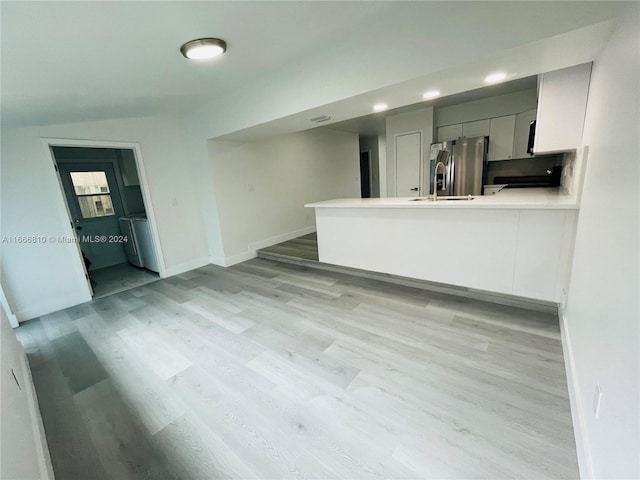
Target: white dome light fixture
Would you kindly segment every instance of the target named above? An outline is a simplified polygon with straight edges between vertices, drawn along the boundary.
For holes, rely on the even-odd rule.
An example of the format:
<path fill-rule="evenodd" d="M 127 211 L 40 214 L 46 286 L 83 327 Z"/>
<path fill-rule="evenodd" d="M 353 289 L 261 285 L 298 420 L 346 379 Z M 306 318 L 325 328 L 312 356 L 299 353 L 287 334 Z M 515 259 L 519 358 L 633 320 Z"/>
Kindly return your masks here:
<path fill-rule="evenodd" d="M 202 38 L 198 39 L 192 40 L 182 45 L 180 49 L 181 52 L 185 58 L 195 60 L 205 60 L 214 58 L 221 55 L 226 52 L 227 46 L 226 41 L 216 38 Z"/>
<path fill-rule="evenodd" d="M 376 111 L 383 111 L 387 109 L 388 107 L 388 105 L 384 103 L 378 103 L 373 106 L 373 110 Z"/>

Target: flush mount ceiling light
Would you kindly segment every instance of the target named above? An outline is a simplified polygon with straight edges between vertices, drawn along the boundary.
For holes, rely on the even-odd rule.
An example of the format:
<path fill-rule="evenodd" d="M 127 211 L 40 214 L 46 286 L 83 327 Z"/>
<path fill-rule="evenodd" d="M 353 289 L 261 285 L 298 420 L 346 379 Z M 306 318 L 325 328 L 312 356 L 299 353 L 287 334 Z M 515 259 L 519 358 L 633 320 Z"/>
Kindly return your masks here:
<path fill-rule="evenodd" d="M 498 72 L 489 75 L 485 78 L 485 82 L 488 83 L 498 83 L 503 81 L 507 77 L 506 73 L 502 72 Z"/>
<path fill-rule="evenodd" d="M 433 90 L 423 93 L 423 99 L 431 99 L 439 96 L 440 95 L 440 91 L 436 90 Z"/>
<path fill-rule="evenodd" d="M 382 111 L 387 109 L 388 107 L 388 105 L 384 103 L 378 103 L 373 106 L 373 110 L 376 111 Z"/>
<path fill-rule="evenodd" d="M 198 39 L 192 40 L 181 46 L 180 50 L 184 57 L 195 60 L 204 60 L 216 57 L 225 53 L 227 46 L 225 41 L 217 38 L 202 38 Z"/>

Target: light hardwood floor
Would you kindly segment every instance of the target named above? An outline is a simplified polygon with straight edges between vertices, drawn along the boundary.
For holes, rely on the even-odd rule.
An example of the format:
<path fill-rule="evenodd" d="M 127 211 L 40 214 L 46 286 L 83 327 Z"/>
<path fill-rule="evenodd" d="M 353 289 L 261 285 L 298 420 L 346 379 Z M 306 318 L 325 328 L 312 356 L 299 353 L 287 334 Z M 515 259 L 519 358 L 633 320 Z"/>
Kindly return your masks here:
<path fill-rule="evenodd" d="M 362 278 L 258 259 L 226 269 L 209 266 L 30 321 L 16 330 L 27 350 L 58 480 L 88 479 L 346 478 L 353 479 L 390 478 L 578 478 L 578 470 L 557 319 L 544 314 L 442 295 Z"/>
<path fill-rule="evenodd" d="M 300 259 L 314 261 L 318 262 L 319 258 L 318 252 L 317 233 L 314 232 L 309 234 L 286 241 L 278 244 L 263 248 L 258 251 L 258 256 L 271 257 L 290 257 L 294 259 Z"/>

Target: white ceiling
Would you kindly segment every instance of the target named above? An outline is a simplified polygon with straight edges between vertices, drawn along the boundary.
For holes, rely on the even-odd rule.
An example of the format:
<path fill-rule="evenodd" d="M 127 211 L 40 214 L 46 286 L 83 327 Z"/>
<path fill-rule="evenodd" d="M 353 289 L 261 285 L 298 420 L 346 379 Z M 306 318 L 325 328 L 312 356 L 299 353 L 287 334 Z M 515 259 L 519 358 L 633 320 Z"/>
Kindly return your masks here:
<path fill-rule="evenodd" d="M 319 106 L 306 109 L 300 107 L 306 100 L 305 91 L 314 91 L 313 79 L 308 79 L 302 92 L 295 93 L 298 83 L 291 82 L 272 95 L 268 100 L 251 101 L 251 89 L 245 89 L 245 96 L 232 97 L 233 106 L 219 106 L 212 110 L 210 104 L 202 108 L 208 114 L 198 117 L 198 124 L 204 125 L 207 133 L 219 128 L 222 132 L 209 138 L 231 141 L 251 141 L 270 136 L 304 130 L 318 126 L 309 120 L 322 114 L 332 117 L 319 128 L 339 128 L 347 121 L 344 130 L 371 135 L 379 127 L 371 123 L 372 106 L 381 101 L 389 104 L 391 113 L 446 103 L 453 104 L 490 96 L 509 92 L 512 86 L 521 86 L 527 77 L 536 76 L 540 73 L 592 61 L 597 58 L 610 33 L 615 26 L 611 21 L 593 25 L 512 48 L 483 55 L 470 55 L 458 58 L 455 66 L 376 89 L 362 88 L 363 92 L 328 103 L 316 102 Z M 508 82 L 499 85 L 485 86 L 484 75 L 497 70 L 509 71 Z M 442 97 L 434 100 L 421 100 L 422 92 L 437 87 L 442 93 Z M 288 107 L 290 114 L 280 114 L 278 109 L 285 100 L 291 103 L 298 102 L 297 108 Z M 251 115 L 255 109 L 272 116 L 266 121 L 258 122 Z M 217 124 L 207 122 L 213 112 L 225 111 L 226 115 L 217 115 L 222 121 Z M 345 82 L 337 82 L 331 86 L 337 91 Z M 238 128 L 239 120 L 245 123 L 246 128 Z M 365 117 L 362 124 L 359 117 Z"/>
<path fill-rule="evenodd" d="M 2 71 L 2 121 L 21 124 L 61 122 L 190 110 L 205 99 L 221 95 L 286 64 L 313 53 L 318 43 L 342 35 L 388 5 L 383 2 L 341 3 L 338 16 L 335 4 L 321 2 L 113 1 L 109 2 L 23 1 L 2 1 L 1 8 Z M 179 53 L 179 47 L 188 40 L 208 36 L 224 38 L 228 44 L 228 53 L 214 62 L 206 63 L 189 62 Z"/>
<path fill-rule="evenodd" d="M 322 110 L 322 106 L 415 78 L 455 68 L 475 52 L 497 53 L 610 19 L 624 12 L 623 3 L 611 2 L 363 2 L 293 1 L 224 2 L 148 1 L 81 2 L 47 1 L 41 2 L 5 1 L 1 2 L 1 94 L 3 127 L 71 122 L 191 111 L 207 105 L 207 111 L 229 112 L 228 121 L 207 126 L 221 134 L 296 113 Z M 179 48 L 186 40 L 215 35 L 228 41 L 228 54 L 210 63 L 191 63 L 180 55 Z M 342 110 L 342 120 L 363 114 L 361 105 L 350 114 Z"/>

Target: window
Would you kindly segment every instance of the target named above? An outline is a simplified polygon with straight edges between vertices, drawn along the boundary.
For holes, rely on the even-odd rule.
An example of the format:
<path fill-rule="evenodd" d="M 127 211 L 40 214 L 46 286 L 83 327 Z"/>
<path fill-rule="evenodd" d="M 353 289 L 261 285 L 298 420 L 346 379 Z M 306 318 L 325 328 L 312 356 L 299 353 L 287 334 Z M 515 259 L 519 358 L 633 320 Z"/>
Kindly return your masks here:
<path fill-rule="evenodd" d="M 115 215 L 106 175 L 104 171 L 96 171 L 94 172 L 70 172 L 72 182 L 77 199 L 83 219 L 110 216 Z"/>

